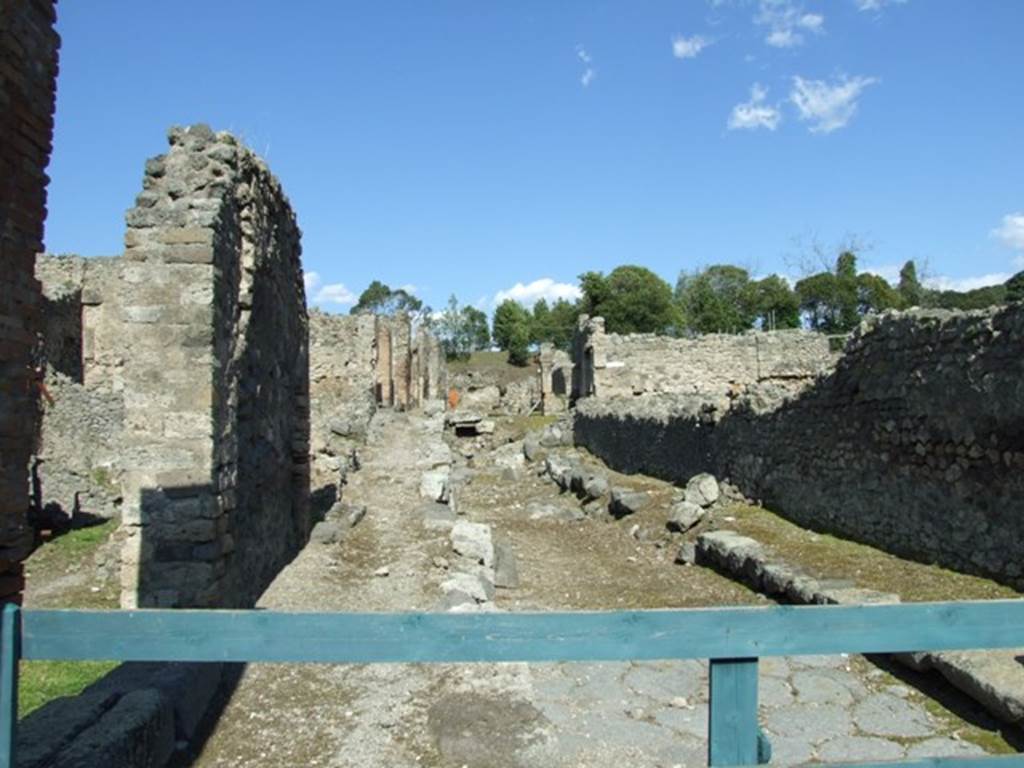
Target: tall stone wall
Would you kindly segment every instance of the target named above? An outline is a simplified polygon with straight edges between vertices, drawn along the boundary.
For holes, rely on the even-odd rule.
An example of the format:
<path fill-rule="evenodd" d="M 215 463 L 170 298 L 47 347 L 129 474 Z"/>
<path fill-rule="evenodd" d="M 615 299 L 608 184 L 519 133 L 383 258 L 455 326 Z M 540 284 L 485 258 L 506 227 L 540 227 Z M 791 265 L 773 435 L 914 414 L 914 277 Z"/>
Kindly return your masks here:
<path fill-rule="evenodd" d="M 200 125 L 169 132 L 170 152 L 147 161 L 143 189 L 128 215 L 120 298 L 123 342 L 131 351 L 124 361 L 125 445 L 123 528 L 127 537 L 122 559 L 122 604 L 131 606 L 250 606 L 308 534 L 309 454 L 309 391 L 308 326 L 300 260 L 300 233 L 287 198 L 263 162 L 229 135 Z"/>
<path fill-rule="evenodd" d="M 124 424 L 123 382 L 120 375 L 127 351 L 120 342 L 117 298 L 121 267 L 120 258 L 89 258 L 41 255 L 36 259 L 36 275 L 43 287 L 42 344 L 40 362 L 44 370 L 45 395 L 43 399 L 40 441 L 32 462 L 33 506 L 40 515 L 41 524 L 47 525 L 66 516 L 86 515 L 104 518 L 118 517 L 121 503 L 122 435 Z"/>
<path fill-rule="evenodd" d="M 1024 589 L 1024 317 L 1024 307 L 1019 305 L 994 311 L 966 313 L 920 312 L 886 316 L 866 325 L 851 339 L 836 369 L 799 393 L 770 380 L 754 386 L 724 410 L 713 399 L 698 397 L 610 399 L 588 398 L 578 404 L 575 439 L 617 468 L 648 473 L 681 482 L 700 471 L 710 471 L 737 484 L 743 492 L 802 525 L 861 541 L 904 556 L 998 579 Z"/>
<path fill-rule="evenodd" d="M 41 251 L 46 213 L 46 169 L 51 153 L 59 39 L 54 31 L 55 3 L 47 0 L 0 0 L 0 477 L 0 601 L 19 601 L 23 583 L 22 560 L 29 554 L 34 540 L 26 521 L 29 508 L 29 461 L 38 435 L 38 388 L 32 362 L 42 293 L 33 273 L 35 254 Z"/>
<path fill-rule="evenodd" d="M 617 335 L 605 333 L 603 319 L 581 316 L 574 344 L 574 360 L 578 369 L 573 390 L 574 398 L 595 395 L 602 398 L 659 394 L 663 395 L 714 394 L 721 398 L 733 397 L 742 388 L 766 379 L 808 379 L 832 368 L 838 355 L 830 351 L 829 339 L 820 334 L 799 330 L 748 333 L 740 335 L 711 334 L 691 339 L 680 339 L 650 334 Z"/>

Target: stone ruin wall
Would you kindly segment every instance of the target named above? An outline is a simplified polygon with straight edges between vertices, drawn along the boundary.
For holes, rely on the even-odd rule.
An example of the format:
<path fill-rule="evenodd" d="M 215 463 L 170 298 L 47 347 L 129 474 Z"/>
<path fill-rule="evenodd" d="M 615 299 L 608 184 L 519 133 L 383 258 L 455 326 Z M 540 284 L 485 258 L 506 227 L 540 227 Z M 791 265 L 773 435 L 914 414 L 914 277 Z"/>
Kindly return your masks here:
<path fill-rule="evenodd" d="M 0 149 L 0 363 L 0 602 L 20 601 L 24 582 L 22 562 L 32 549 L 34 539 L 26 520 L 29 509 L 29 463 L 37 440 L 38 420 L 38 391 L 32 369 L 42 294 L 33 272 L 35 254 L 42 250 L 48 178 L 45 174 L 52 145 L 59 38 L 55 32 L 55 2 L 44 0 L 0 0 Z"/>
<path fill-rule="evenodd" d="M 549 343 L 540 344 L 539 362 L 540 389 L 541 397 L 541 410 L 544 415 L 561 414 L 568 410 L 573 378 L 573 362 L 569 354 Z"/>
<path fill-rule="evenodd" d="M 689 340 L 649 334 L 624 335 L 605 333 L 603 318 L 581 316 L 574 342 L 574 358 L 579 366 L 573 386 L 573 399 L 594 395 L 602 398 L 653 395 L 701 395 L 723 399 L 734 397 L 747 386 L 768 379 L 806 381 L 831 368 L 839 355 L 830 350 L 829 338 L 820 334 L 801 330 L 747 333 L 738 335 L 710 334 Z"/>
<path fill-rule="evenodd" d="M 194 126 L 169 132 L 170 151 L 146 162 L 143 190 L 128 214 L 120 287 L 122 344 L 131 351 L 124 358 L 123 507 L 122 602 L 123 606 L 249 607 L 304 542 L 308 533 L 309 429 L 308 326 L 300 260 L 300 233 L 286 196 L 263 162 L 229 135 Z"/>
<path fill-rule="evenodd" d="M 682 482 L 699 471 L 709 471 L 738 485 L 743 492 L 803 526 L 860 541 L 902 556 L 996 579 L 1024 589 L 1024 375 L 1024 307 L 1019 305 L 990 311 L 965 313 L 921 312 L 888 315 L 864 325 L 850 341 L 835 370 L 797 393 L 770 381 L 755 386 L 723 410 L 715 401 L 697 396 L 669 398 L 588 398 L 580 402 L 576 416 L 576 440 L 617 468 Z"/>
<path fill-rule="evenodd" d="M 120 258 L 84 258 L 72 256 L 39 256 L 36 261 L 36 276 L 42 285 L 42 361 L 46 394 L 42 399 L 41 437 L 32 461 L 33 509 L 41 528 L 77 516 L 108 519 L 119 516 L 121 501 L 121 439 L 124 426 L 123 365 L 126 351 L 118 341 L 120 320 L 117 289 L 121 267 Z"/>

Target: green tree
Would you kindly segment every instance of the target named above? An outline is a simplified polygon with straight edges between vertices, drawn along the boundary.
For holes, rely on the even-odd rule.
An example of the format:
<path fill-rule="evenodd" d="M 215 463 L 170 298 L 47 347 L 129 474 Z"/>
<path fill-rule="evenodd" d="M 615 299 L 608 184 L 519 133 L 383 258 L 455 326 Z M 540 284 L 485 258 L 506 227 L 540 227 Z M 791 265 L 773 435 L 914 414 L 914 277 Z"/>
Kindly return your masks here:
<path fill-rule="evenodd" d="M 807 318 L 808 323 L 812 329 L 827 332 L 835 332 L 837 323 L 836 310 L 836 276 L 830 272 L 824 272 L 811 275 L 797 282 L 795 288 L 799 301 L 800 310 Z"/>
<path fill-rule="evenodd" d="M 765 330 L 800 328 L 801 323 L 800 314 L 800 299 L 784 278 L 774 274 L 753 283 L 754 308 L 760 327 Z"/>
<path fill-rule="evenodd" d="M 482 311 L 474 307 L 466 305 L 461 311 L 462 315 L 463 332 L 466 336 L 471 351 L 477 351 L 487 349 L 490 345 L 490 333 L 487 315 Z"/>
<path fill-rule="evenodd" d="M 850 251 L 843 251 L 837 258 L 835 272 L 835 280 L 837 320 L 836 330 L 840 332 L 848 332 L 854 329 L 860 322 L 860 302 L 856 255 Z"/>
<path fill-rule="evenodd" d="M 1005 301 L 1016 303 L 1024 302 L 1024 270 L 1012 276 L 1005 284 Z"/>
<path fill-rule="evenodd" d="M 904 308 L 925 306 L 925 290 L 918 278 L 916 266 L 914 260 L 908 260 L 901 269 L 899 275 L 898 291 L 901 301 L 901 306 Z"/>
<path fill-rule="evenodd" d="M 550 318 L 551 333 L 549 340 L 555 346 L 566 351 L 570 349 L 574 336 L 580 311 L 579 304 L 564 299 L 560 299 L 551 307 Z"/>
<path fill-rule="evenodd" d="M 449 299 L 447 307 L 433 324 L 433 330 L 439 339 L 448 359 L 467 359 L 473 350 L 473 332 L 467 318 L 472 316 L 467 314 L 466 310 L 472 307 L 460 308 L 454 293 Z"/>
<path fill-rule="evenodd" d="M 423 302 L 415 296 L 401 288 L 393 290 L 387 285 L 375 279 L 361 294 L 357 302 L 351 310 L 351 314 L 367 314 L 392 315 L 398 312 L 404 312 L 414 315 L 424 310 Z"/>
<path fill-rule="evenodd" d="M 517 329 L 522 326 L 529 344 L 531 316 L 523 306 L 516 301 L 506 298 L 496 309 L 493 321 L 493 338 L 498 347 L 504 350 L 510 349 L 513 333 Z"/>
<path fill-rule="evenodd" d="M 693 275 L 681 274 L 677 282 L 676 297 L 681 312 L 682 324 L 692 330 L 703 333 L 738 333 L 749 329 L 753 324 L 756 314 L 755 304 L 756 294 L 748 272 L 744 269 L 729 265 L 715 265 Z"/>
<path fill-rule="evenodd" d="M 581 303 L 582 311 L 590 315 L 604 317 L 607 331 L 614 333 L 664 333 L 676 327 L 680 320 L 679 312 L 673 300 L 671 286 L 647 268 L 630 265 L 616 267 L 607 277 L 599 272 L 586 272 L 579 277 L 583 296 Z"/>
<path fill-rule="evenodd" d="M 534 305 L 530 325 L 530 342 L 538 344 L 551 341 L 553 332 L 552 319 L 550 307 L 545 299 L 541 298 Z"/>
<path fill-rule="evenodd" d="M 858 312 L 862 315 L 900 308 L 904 300 L 901 292 L 880 276 L 868 273 L 862 273 L 857 277 L 858 287 Z"/>
<path fill-rule="evenodd" d="M 508 341 L 508 362 L 513 365 L 520 366 L 526 366 L 529 361 L 529 323 L 519 323 L 512 326 Z"/>

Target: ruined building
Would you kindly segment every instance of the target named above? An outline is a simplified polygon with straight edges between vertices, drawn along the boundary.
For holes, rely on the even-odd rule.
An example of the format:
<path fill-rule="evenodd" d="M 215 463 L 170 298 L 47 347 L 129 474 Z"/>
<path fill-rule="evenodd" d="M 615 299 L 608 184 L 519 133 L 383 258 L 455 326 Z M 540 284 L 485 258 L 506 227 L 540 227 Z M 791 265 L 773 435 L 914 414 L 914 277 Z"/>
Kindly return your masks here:
<path fill-rule="evenodd" d="M 36 267 L 46 309 L 41 352 L 48 394 L 33 474 L 36 507 L 52 514 L 121 518 L 123 606 L 236 607 L 250 606 L 305 541 L 311 524 L 310 485 L 318 503 L 335 501 L 354 458 L 352 454 L 378 405 L 410 409 L 445 392 L 443 356 L 438 341 L 402 317 L 308 315 L 305 307 L 299 228 L 287 198 L 265 163 L 227 134 L 197 126 L 169 131 L 170 151 L 146 162 L 142 191 L 128 214 L 123 257 L 40 256 Z"/>
<path fill-rule="evenodd" d="M 838 357 L 830 353 L 827 338 L 799 332 L 751 333 L 733 337 L 709 336 L 689 341 L 646 336 L 605 336 L 601 322 L 584 320 L 577 338 L 577 404 L 574 439 L 617 469 L 683 482 L 701 471 L 731 480 L 741 491 L 801 525 L 859 541 L 897 554 L 1024 587 L 1024 518 L 1020 506 L 1024 482 L 1024 305 L 972 312 L 920 311 L 888 314 L 865 321 Z"/>

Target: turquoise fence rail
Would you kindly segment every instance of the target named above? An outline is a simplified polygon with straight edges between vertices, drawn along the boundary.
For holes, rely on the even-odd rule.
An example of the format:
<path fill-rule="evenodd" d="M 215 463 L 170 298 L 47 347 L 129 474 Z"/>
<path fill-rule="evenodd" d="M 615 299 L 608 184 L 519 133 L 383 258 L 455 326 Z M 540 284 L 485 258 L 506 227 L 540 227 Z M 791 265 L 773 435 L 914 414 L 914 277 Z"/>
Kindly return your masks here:
<path fill-rule="evenodd" d="M 140 661 L 373 663 L 384 662 L 569 662 L 692 659 L 710 659 L 709 766 L 748 766 L 767 760 L 769 749 L 757 726 L 758 657 L 773 656 L 1013 648 L 1024 646 L 1024 601 L 975 602 L 848 606 L 813 606 L 610 612 L 446 614 L 310 613 L 201 610 L 87 611 L 24 610 L 5 605 L 0 623 L 0 768 L 15 766 L 18 661 L 42 659 Z M 886 765 L 992 768 L 1024 764 L 1023 756 L 928 759 Z"/>

